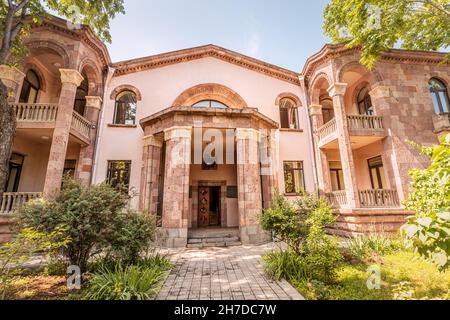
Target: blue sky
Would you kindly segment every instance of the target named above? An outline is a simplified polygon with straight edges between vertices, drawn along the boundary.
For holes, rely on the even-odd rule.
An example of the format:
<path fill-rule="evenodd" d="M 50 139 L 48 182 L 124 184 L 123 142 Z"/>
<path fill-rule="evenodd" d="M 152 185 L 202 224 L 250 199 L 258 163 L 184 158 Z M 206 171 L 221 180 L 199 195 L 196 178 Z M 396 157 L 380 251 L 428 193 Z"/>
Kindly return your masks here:
<path fill-rule="evenodd" d="M 323 11 L 327 2 L 326 0 L 186 0 L 125 0 L 126 15 L 117 17 L 111 22 L 112 44 L 108 44 L 111 57 L 114 62 L 212 43 L 298 72 L 302 69 L 307 58 L 318 51 L 329 40 L 322 33 Z"/>

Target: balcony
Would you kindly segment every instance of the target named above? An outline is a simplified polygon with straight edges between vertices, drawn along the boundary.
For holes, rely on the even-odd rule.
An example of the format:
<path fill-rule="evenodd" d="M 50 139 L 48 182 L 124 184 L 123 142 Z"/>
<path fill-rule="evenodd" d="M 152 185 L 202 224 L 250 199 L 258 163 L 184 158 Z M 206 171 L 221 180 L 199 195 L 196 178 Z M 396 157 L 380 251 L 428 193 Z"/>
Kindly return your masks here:
<path fill-rule="evenodd" d="M 440 113 L 442 114 L 437 114 L 433 115 L 433 121 L 435 132 L 436 134 L 443 135 L 450 133 L 450 113 Z"/>
<path fill-rule="evenodd" d="M 383 117 L 379 116 L 355 115 L 347 116 L 347 121 L 350 138 L 353 148 L 357 149 L 379 140 L 383 139 L 386 135 L 383 125 Z M 319 141 L 319 147 L 325 149 L 339 149 L 336 119 L 333 119 L 318 129 Z"/>
<path fill-rule="evenodd" d="M 360 203 L 361 208 L 400 208 L 400 203 L 399 198 L 396 190 L 358 190 Z M 326 200 L 332 208 L 339 209 L 345 207 L 347 204 L 347 197 L 345 191 L 335 191 L 337 192 L 327 193 L 325 196 Z"/>
<path fill-rule="evenodd" d="M 347 203 L 347 200 L 346 191 L 334 191 L 336 192 L 328 193 L 325 196 L 325 197 L 332 208 L 340 208 L 344 207 Z"/>
<path fill-rule="evenodd" d="M 3 193 L 2 198 L 0 198 L 0 214 L 5 215 L 11 214 L 22 206 L 27 202 L 33 199 L 39 198 L 43 195 L 40 193 L 31 193 L 28 192 L 24 193 Z"/>
<path fill-rule="evenodd" d="M 395 190 L 384 190 L 378 189 L 380 190 L 359 190 L 359 194 L 360 202 L 362 208 L 395 208 L 400 207 L 400 203 L 397 191 Z"/>
<path fill-rule="evenodd" d="M 17 125 L 17 129 L 54 129 L 58 112 L 58 104 L 38 104 L 18 103 L 12 105 L 16 115 Z M 90 132 L 92 125 L 89 121 L 73 110 L 72 121 L 70 130 L 70 134 L 76 138 L 81 145 L 90 145 Z"/>

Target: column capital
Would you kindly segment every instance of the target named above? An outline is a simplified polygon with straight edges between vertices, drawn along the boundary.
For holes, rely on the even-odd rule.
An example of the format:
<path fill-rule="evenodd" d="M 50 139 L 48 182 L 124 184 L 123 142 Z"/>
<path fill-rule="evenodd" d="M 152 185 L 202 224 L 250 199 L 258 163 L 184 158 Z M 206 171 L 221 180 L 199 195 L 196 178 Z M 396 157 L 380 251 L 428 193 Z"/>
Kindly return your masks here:
<path fill-rule="evenodd" d="M 143 143 L 144 147 L 150 146 L 154 146 L 157 147 L 162 148 L 163 144 L 163 142 L 161 138 L 158 138 L 153 135 L 151 135 L 143 137 Z"/>
<path fill-rule="evenodd" d="M 15 67 L 13 67 L 5 65 L 0 65 L 0 79 L 3 80 L 8 80 L 13 82 L 17 84 L 20 84 L 23 80 L 25 78 L 25 74 Z"/>
<path fill-rule="evenodd" d="M 164 130 L 164 137 L 165 141 L 171 140 L 177 138 L 187 138 L 191 139 L 192 133 L 192 127 L 188 127 L 176 126 Z"/>
<path fill-rule="evenodd" d="M 373 99 L 382 98 L 389 98 L 390 96 L 390 90 L 389 86 L 381 85 L 379 85 L 375 87 L 369 92 L 369 94 Z"/>
<path fill-rule="evenodd" d="M 250 140 L 259 141 L 260 137 L 260 133 L 258 130 L 251 128 L 237 128 L 236 131 L 236 139 L 239 140 Z"/>
<path fill-rule="evenodd" d="M 341 96 L 345 95 L 347 88 L 348 84 L 344 83 L 335 83 L 329 87 L 327 91 L 331 97 L 340 96 Z"/>
<path fill-rule="evenodd" d="M 311 116 L 323 115 L 322 114 L 322 106 L 320 105 L 316 105 L 314 104 L 309 106 L 309 112 Z"/>
<path fill-rule="evenodd" d="M 86 101 L 86 107 L 101 110 L 102 102 L 102 98 L 98 96 L 87 96 L 85 97 Z"/>
<path fill-rule="evenodd" d="M 64 83 L 69 83 L 74 85 L 77 87 L 81 84 L 84 78 L 77 70 L 71 69 L 59 69 L 59 70 L 61 74 L 61 82 Z"/>

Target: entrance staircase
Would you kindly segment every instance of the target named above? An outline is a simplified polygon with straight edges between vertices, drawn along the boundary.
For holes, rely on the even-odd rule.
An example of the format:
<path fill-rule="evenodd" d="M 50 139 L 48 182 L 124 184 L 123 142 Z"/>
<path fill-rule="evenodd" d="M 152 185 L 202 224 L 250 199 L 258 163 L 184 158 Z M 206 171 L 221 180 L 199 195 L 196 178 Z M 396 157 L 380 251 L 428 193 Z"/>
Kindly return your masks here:
<path fill-rule="evenodd" d="M 204 228 L 200 229 L 195 229 L 189 230 L 188 235 L 188 241 L 187 248 L 197 248 L 220 247 L 226 247 L 239 246 L 243 244 L 240 241 L 239 232 L 239 228 Z"/>

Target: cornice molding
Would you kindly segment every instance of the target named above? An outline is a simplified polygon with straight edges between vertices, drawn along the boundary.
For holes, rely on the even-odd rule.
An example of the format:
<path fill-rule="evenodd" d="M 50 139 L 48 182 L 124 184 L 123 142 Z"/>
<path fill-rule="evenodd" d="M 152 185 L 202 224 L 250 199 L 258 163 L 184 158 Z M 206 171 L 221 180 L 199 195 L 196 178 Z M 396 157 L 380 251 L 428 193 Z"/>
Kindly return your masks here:
<path fill-rule="evenodd" d="M 252 58 L 230 50 L 213 45 L 203 46 L 155 55 L 147 57 L 114 63 L 113 66 L 116 70 L 114 75 L 119 76 L 163 67 L 179 63 L 196 60 L 204 58 L 211 57 L 240 66 L 259 73 L 300 86 L 299 74 L 295 72 Z"/>
<path fill-rule="evenodd" d="M 352 48 L 347 47 L 345 43 L 339 44 L 326 44 L 319 52 L 308 58 L 303 69 L 302 74 L 307 80 L 311 78 L 317 66 L 335 58 L 351 54 L 361 54 L 361 47 L 357 46 Z M 445 61 L 446 53 L 438 52 L 396 49 L 392 49 L 383 54 L 380 61 L 387 61 L 416 63 L 433 64 L 439 64 Z"/>
<path fill-rule="evenodd" d="M 48 29 L 52 31 L 63 35 L 73 39 L 84 43 L 94 51 L 98 56 L 103 66 L 111 64 L 111 59 L 108 51 L 105 45 L 93 32 L 88 26 L 82 25 L 80 29 L 72 30 L 67 27 L 67 21 L 63 19 L 56 17 L 52 16 L 51 19 L 45 19 L 40 23 L 31 23 L 31 29 Z"/>

